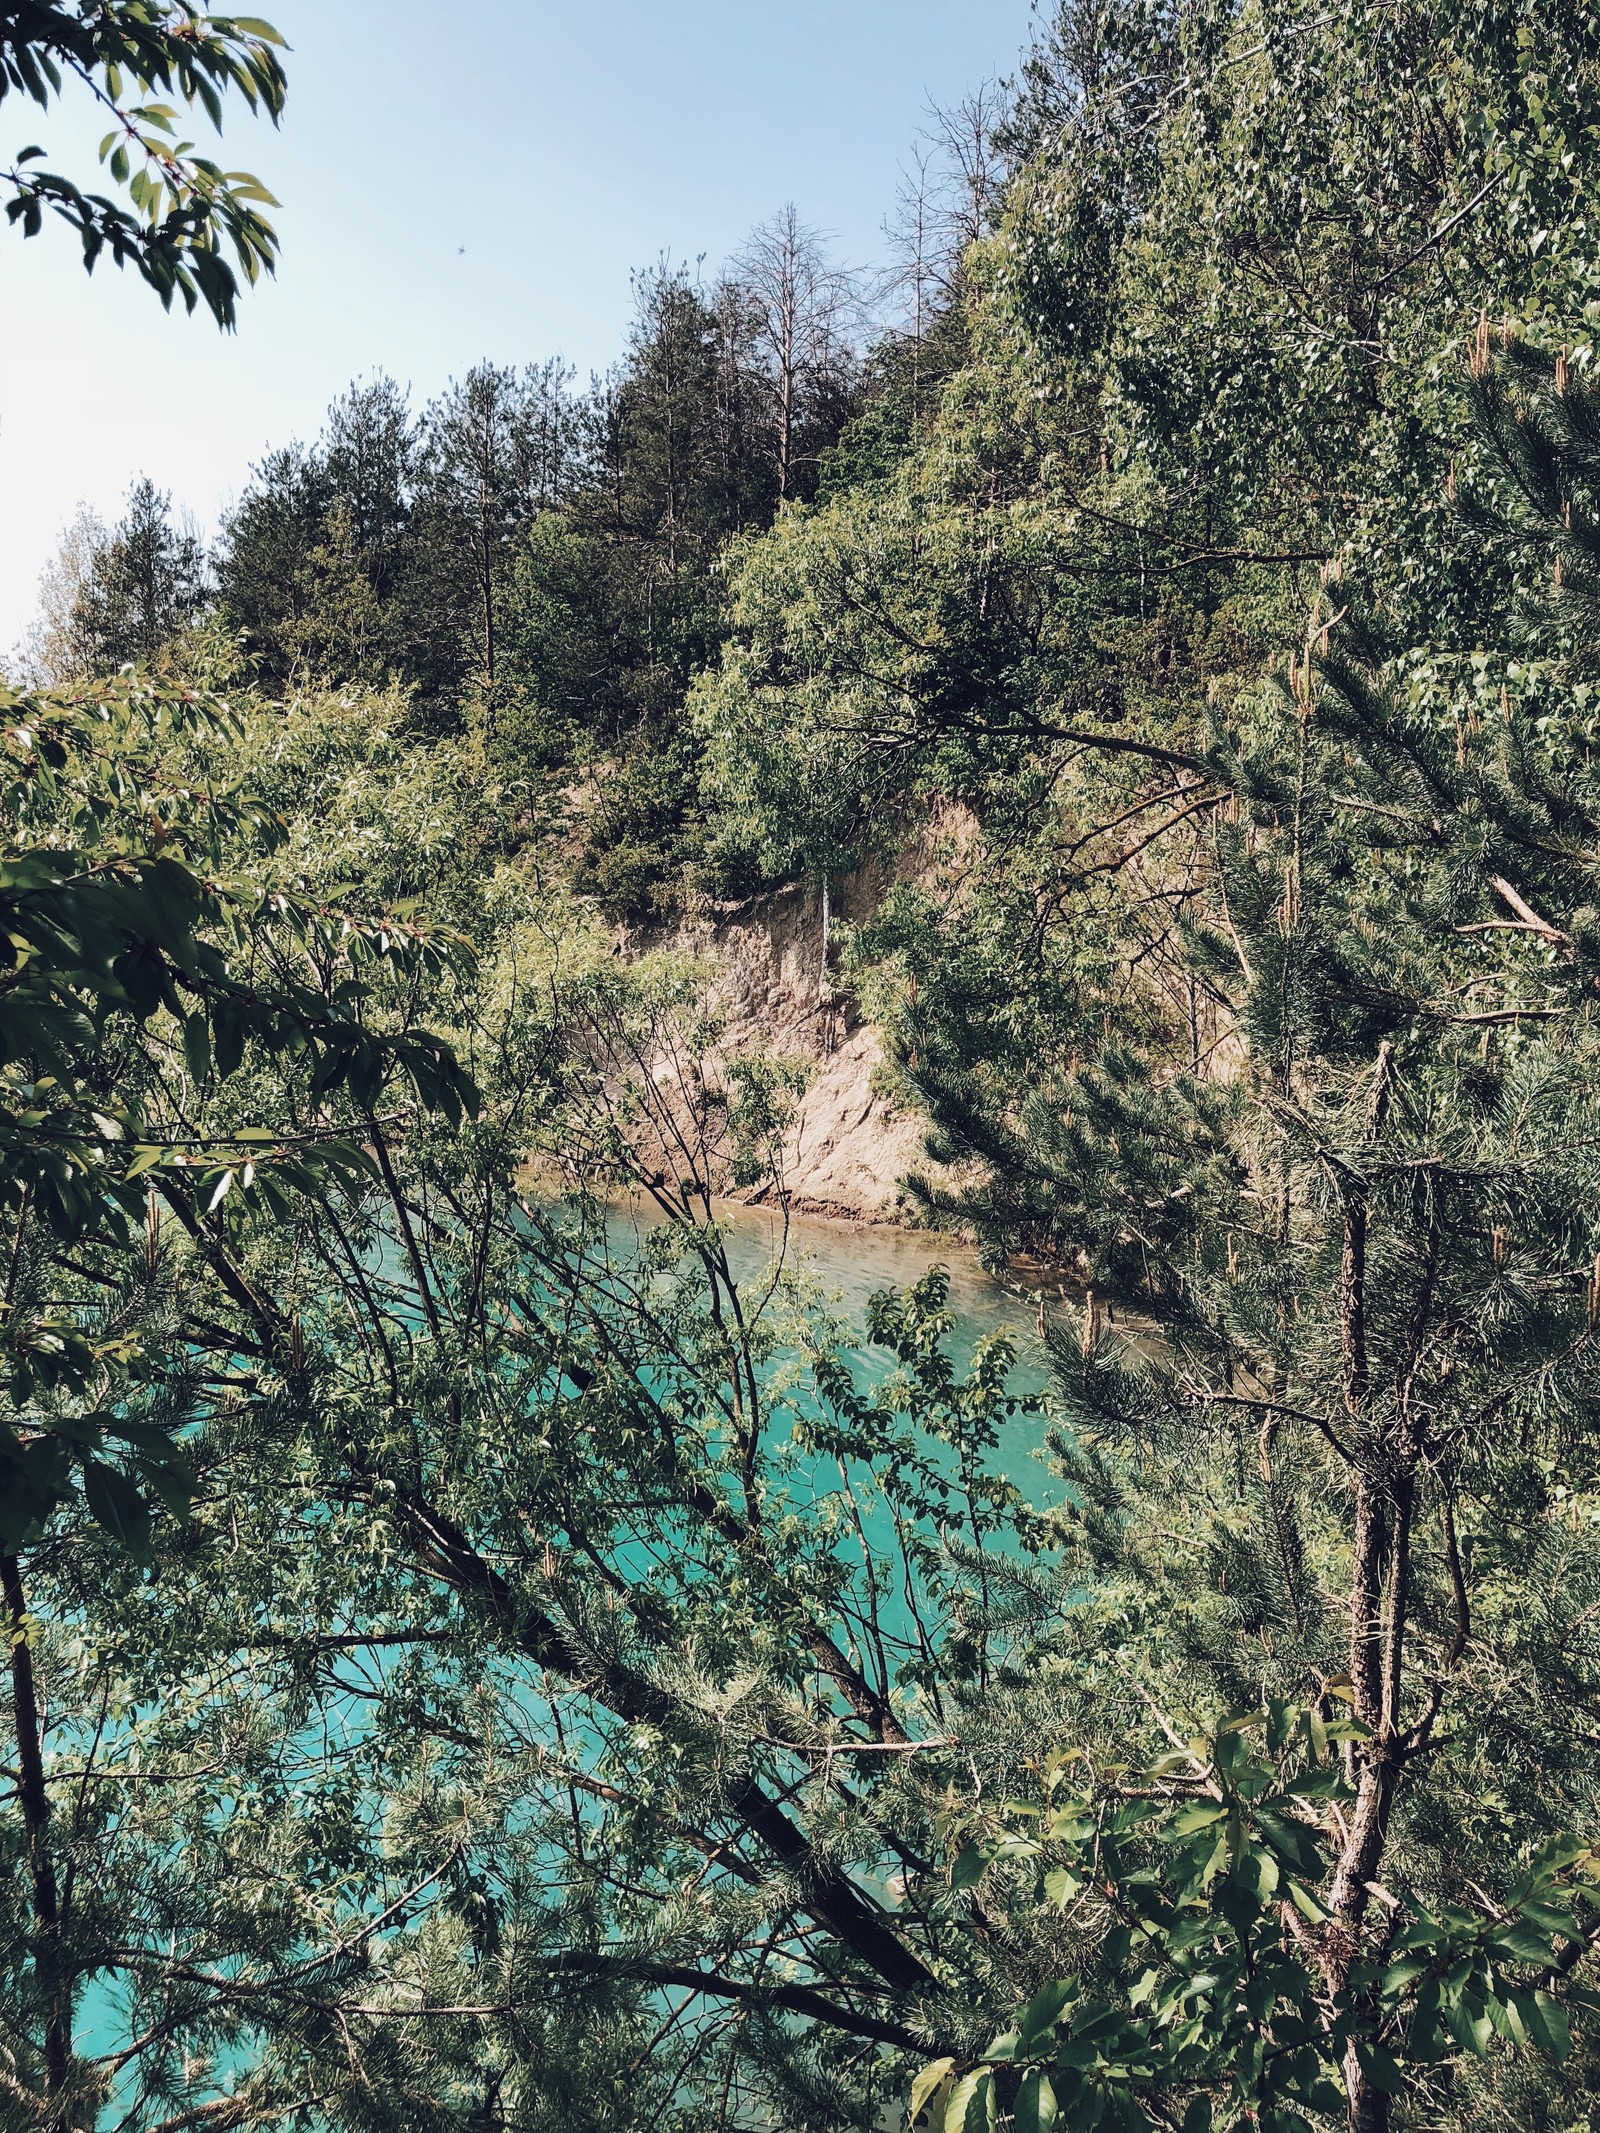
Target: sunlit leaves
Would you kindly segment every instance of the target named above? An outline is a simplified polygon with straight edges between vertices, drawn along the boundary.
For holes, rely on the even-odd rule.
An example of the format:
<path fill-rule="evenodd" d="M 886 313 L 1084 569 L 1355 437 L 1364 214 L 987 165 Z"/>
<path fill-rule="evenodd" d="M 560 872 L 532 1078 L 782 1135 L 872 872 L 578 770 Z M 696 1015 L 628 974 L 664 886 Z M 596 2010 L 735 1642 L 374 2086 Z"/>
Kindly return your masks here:
<path fill-rule="evenodd" d="M 7 828 L 0 850 L 0 1203 L 13 1227 L 13 1283 L 26 1237 L 48 1238 L 59 1252 L 110 1241 L 135 1256 L 166 1212 L 197 1233 L 227 1234 L 245 1202 L 283 1220 L 296 1196 L 315 1198 L 375 1174 L 358 1126 L 393 1096 L 458 1124 L 477 1104 L 476 1091 L 446 1042 L 415 1025 L 387 1028 L 377 997 L 389 984 L 433 980 L 469 961 L 465 942 L 430 927 L 413 902 L 386 909 L 318 901 L 272 871 L 284 828 L 256 794 L 196 770 L 204 750 L 236 742 L 239 724 L 226 704 L 128 675 L 54 696 L 0 693 L 0 792 Z M 21 1425 L 0 1431 L 0 1460 L 24 1530 L 43 1516 L 63 1484 L 63 1467 L 33 1448 L 52 1436 L 81 1450 L 97 1519 L 139 1554 L 148 1538 L 138 1490 L 147 1483 L 174 1505 L 182 1499 L 181 1471 L 147 1444 L 126 1471 L 88 1456 L 96 1439 L 73 1434 L 69 1402 L 160 1368 L 131 1330 L 42 1300 L 25 1306 L 9 1288 L 0 1317 L 0 1370 Z M 278 1062 L 302 1090 L 300 1114 L 203 1124 L 217 1091 L 253 1060 Z"/>
<path fill-rule="evenodd" d="M 118 267 L 131 264 L 167 307 L 176 295 L 190 312 L 203 303 L 223 328 L 234 324 L 240 279 L 251 285 L 277 264 L 277 234 L 259 210 L 277 204 L 255 177 L 226 169 L 174 135 L 178 111 L 170 103 L 127 99 L 128 88 L 172 93 L 221 128 L 225 94 L 278 120 L 285 94 L 280 35 L 260 18 L 208 14 L 160 0 L 110 0 L 92 9 L 45 3 L 27 10 L 25 27 L 0 34 L 0 100 L 17 93 L 47 108 L 61 95 L 64 70 L 87 81 L 116 114 L 117 124 L 100 142 L 99 159 L 132 206 L 84 189 L 69 175 L 36 167 L 42 151 L 30 148 L 0 175 L 7 219 L 27 236 L 38 234 L 48 211 L 77 231 L 87 269 L 107 255 Z"/>
<path fill-rule="evenodd" d="M 1412 2069 L 1464 2052 L 1481 2060 L 1496 2046 L 1533 2052 L 1559 2063 L 1571 2048 L 1567 2011 L 1548 1984 L 1587 1943 L 1600 1906 L 1593 1856 L 1583 1845 L 1546 1846 L 1496 1910 L 1431 1912 L 1415 1898 L 1401 1898 L 1387 1956 L 1329 1983 L 1324 1895 L 1350 1794 L 1338 1762 L 1339 1744 L 1361 1739 L 1363 1727 L 1278 1705 L 1232 1718 L 1135 1778 L 1111 1768 L 1087 1791 L 1066 1783 L 1076 1757 L 1045 1763 L 1043 1803 L 1012 1802 L 1000 1820 L 1010 1826 L 965 1847 L 951 1867 L 952 1890 L 976 1888 L 993 1872 L 1036 1883 L 1039 1897 L 1072 1909 L 1084 1933 L 1102 1937 L 1095 1972 L 1046 1982 L 973 2067 L 947 2059 L 921 2070 L 917 2100 L 946 2090 L 963 2115 L 984 2084 L 1005 2082 L 1020 2133 L 1043 2133 L 1058 2108 L 1127 2127 L 1186 2127 L 1303 2126 L 1306 2115 L 1342 2114 L 1347 2046 L 1373 2091 L 1401 2095 Z"/>

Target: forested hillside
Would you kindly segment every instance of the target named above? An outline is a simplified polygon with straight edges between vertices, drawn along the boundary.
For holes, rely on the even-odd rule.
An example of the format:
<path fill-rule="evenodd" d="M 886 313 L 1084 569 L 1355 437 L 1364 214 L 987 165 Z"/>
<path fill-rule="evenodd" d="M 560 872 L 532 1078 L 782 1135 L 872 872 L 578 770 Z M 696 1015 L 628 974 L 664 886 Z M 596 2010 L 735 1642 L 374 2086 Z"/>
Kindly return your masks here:
<path fill-rule="evenodd" d="M 352 383 L 316 437 L 267 449 L 213 542 L 151 483 L 67 534 L 6 701 L 0 903 L 0 1533 L 12 1727 L 0 1789 L 0 2125 L 72 2133 L 793 2128 L 1590 2131 L 1600 2075 L 1600 513 L 1600 21 L 1585 1 L 1061 0 L 1011 80 L 934 119 L 892 217 L 894 273 L 869 280 L 786 208 L 719 271 L 647 268 L 616 367 L 584 384 L 540 349 L 419 403 L 386 375 Z M 1009 1334 L 958 1351 L 938 1271 L 849 1328 L 800 1267 L 752 1263 L 726 1196 L 789 1208 L 796 1107 L 840 1028 L 874 1032 L 876 1098 L 917 1127 L 905 1205 L 1028 1297 L 1051 1389 L 1023 1394 Z M 0 15 L 0 95 L 53 105 L 48 59 L 184 98 L 283 95 L 267 26 L 118 0 Z M 85 241 L 219 317 L 276 252 L 244 181 L 171 159 L 128 214 L 25 161 L 0 180 L 25 234 L 53 202 Z M 816 1029 L 733 1019 L 711 941 L 782 896 L 817 917 Z"/>
<path fill-rule="evenodd" d="M 728 597 L 719 562 L 732 540 L 815 496 L 830 454 L 867 397 L 859 347 L 865 300 L 791 208 L 757 229 L 717 284 L 664 262 L 636 277 L 634 328 L 616 368 L 584 388 L 553 358 L 510 369 L 484 362 L 422 409 L 387 376 L 355 382 L 331 408 L 321 437 L 272 450 L 253 468 L 210 556 L 150 482 L 137 485 L 118 526 L 74 526 L 48 581 L 35 656 L 53 678 L 115 671 L 126 660 L 206 661 L 206 674 L 275 699 L 349 687 L 404 691 L 407 728 L 419 739 L 470 734 L 520 803 L 575 781 L 589 786 L 578 888 L 608 914 L 636 918 L 680 900 L 692 845 L 684 824 L 698 814 L 697 753 L 686 738 L 683 707 L 694 676 L 714 663 L 727 630 Z M 536 814 L 513 833 L 526 839 L 548 825 Z"/>

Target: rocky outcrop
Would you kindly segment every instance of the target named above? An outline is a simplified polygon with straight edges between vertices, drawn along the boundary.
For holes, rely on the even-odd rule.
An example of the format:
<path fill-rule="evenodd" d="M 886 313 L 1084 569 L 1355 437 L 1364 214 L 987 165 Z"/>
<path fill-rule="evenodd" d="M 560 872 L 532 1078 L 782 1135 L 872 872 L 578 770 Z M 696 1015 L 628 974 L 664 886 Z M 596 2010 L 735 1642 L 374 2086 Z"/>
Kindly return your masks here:
<path fill-rule="evenodd" d="M 690 952 L 706 965 L 723 1033 L 719 1048 L 728 1059 L 752 1052 L 804 1060 L 809 1079 L 781 1152 L 784 1186 L 795 1211 L 873 1223 L 905 1222 L 910 1212 L 901 1183 L 908 1171 L 929 1171 L 925 1117 L 896 1103 L 887 1088 L 882 1040 L 832 970 L 834 926 L 871 918 L 894 880 L 934 878 L 972 838 L 970 819 L 952 812 L 911 845 L 894 867 L 868 866 L 834 884 L 826 910 L 820 887 L 794 885 L 735 903 L 708 903 L 683 919 L 670 935 L 639 944 Z"/>
<path fill-rule="evenodd" d="M 809 1079 L 779 1158 L 786 1190 L 796 1210 L 877 1223 L 905 1218 L 899 1180 L 922 1162 L 925 1121 L 894 1104 L 884 1088 L 882 1041 L 824 965 L 824 917 L 820 892 L 795 886 L 733 905 L 710 906 L 683 922 L 672 945 L 694 953 L 711 971 L 711 993 L 724 1030 L 719 1047 L 729 1059 L 752 1051 L 805 1061 Z"/>

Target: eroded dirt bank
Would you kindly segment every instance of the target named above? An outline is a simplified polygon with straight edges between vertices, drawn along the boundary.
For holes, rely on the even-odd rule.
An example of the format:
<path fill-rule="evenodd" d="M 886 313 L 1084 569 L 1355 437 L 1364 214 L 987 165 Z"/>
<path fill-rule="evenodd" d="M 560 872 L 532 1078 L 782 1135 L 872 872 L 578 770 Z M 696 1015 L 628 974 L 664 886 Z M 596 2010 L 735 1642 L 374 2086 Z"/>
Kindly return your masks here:
<path fill-rule="evenodd" d="M 681 925 L 674 945 L 691 951 L 714 971 L 714 1001 L 726 1023 L 722 1047 L 729 1058 L 753 1051 L 805 1060 L 810 1078 L 780 1155 L 785 1186 L 798 1210 L 869 1222 L 892 1222 L 906 1218 L 900 1180 L 909 1169 L 926 1167 L 924 1119 L 893 1106 L 874 1076 L 884 1060 L 881 1040 L 825 966 L 821 892 L 794 886 L 732 906 L 712 906 Z M 830 916 L 855 915 L 847 901 Z"/>
<path fill-rule="evenodd" d="M 973 833 L 968 819 L 952 817 L 935 823 L 892 869 L 868 866 L 831 884 L 826 913 L 820 885 L 793 885 L 735 903 L 708 903 L 669 932 L 631 938 L 623 952 L 665 947 L 694 955 L 709 971 L 713 1002 L 725 1026 L 719 1049 L 727 1059 L 754 1052 L 805 1061 L 809 1081 L 781 1150 L 784 1187 L 795 1211 L 863 1223 L 903 1223 L 914 1217 L 901 1183 L 909 1171 L 938 1174 L 926 1151 L 926 1117 L 895 1102 L 887 1091 L 882 1040 L 836 972 L 836 927 L 871 919 L 896 879 L 934 880 Z"/>

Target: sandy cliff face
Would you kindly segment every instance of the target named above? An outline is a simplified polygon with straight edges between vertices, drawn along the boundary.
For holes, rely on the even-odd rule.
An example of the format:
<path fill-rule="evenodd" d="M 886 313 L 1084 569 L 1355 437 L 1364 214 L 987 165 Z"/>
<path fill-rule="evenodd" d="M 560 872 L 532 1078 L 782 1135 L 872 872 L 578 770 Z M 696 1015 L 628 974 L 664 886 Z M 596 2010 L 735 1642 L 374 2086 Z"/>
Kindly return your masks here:
<path fill-rule="evenodd" d="M 753 1052 L 804 1060 L 810 1079 L 781 1153 L 785 1186 L 795 1211 L 875 1223 L 903 1221 L 911 1214 L 900 1184 L 907 1172 L 935 1170 L 925 1151 L 926 1119 L 894 1104 L 881 1088 L 882 1041 L 835 974 L 826 968 L 822 895 L 816 886 L 791 886 L 737 903 L 710 904 L 683 920 L 669 937 L 629 945 L 667 947 L 694 954 L 709 969 L 712 999 L 726 1027 L 720 1048 L 727 1059 Z M 892 870 L 869 866 L 833 885 L 825 926 L 863 922 L 875 913 L 894 879 L 934 879 L 950 852 L 971 841 L 971 819 L 950 813 L 913 844 Z"/>
<path fill-rule="evenodd" d="M 810 1079 L 781 1153 L 785 1184 L 796 1210 L 875 1222 L 903 1219 L 899 1181 L 909 1169 L 926 1166 L 923 1119 L 894 1107 L 873 1082 L 884 1055 L 880 1039 L 824 967 L 823 912 L 818 891 L 791 887 L 734 905 L 712 906 L 682 924 L 672 945 L 692 952 L 711 969 L 713 999 L 726 1024 L 722 1047 L 728 1057 L 755 1051 L 805 1060 Z M 831 919 L 860 915 L 863 889 L 851 882 L 831 912 Z"/>

